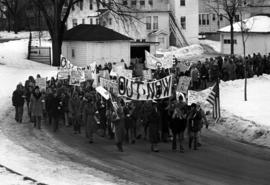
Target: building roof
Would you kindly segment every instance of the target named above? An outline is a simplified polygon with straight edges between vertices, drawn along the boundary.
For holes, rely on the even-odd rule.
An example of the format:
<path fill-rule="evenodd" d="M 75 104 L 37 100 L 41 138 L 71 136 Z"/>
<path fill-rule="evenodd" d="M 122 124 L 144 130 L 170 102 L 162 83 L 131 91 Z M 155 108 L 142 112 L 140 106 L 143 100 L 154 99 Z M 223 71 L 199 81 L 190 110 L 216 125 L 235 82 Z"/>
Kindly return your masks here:
<path fill-rule="evenodd" d="M 248 31 L 246 32 L 253 33 L 270 33 L 270 18 L 269 16 L 261 15 L 259 16 L 257 16 L 251 17 L 247 19 L 243 20 L 244 24 L 244 29 Z M 234 32 L 241 32 L 241 22 L 237 22 L 233 24 Z M 219 32 L 230 32 L 231 26 L 227 26 L 220 29 Z"/>
<path fill-rule="evenodd" d="M 129 40 L 134 40 L 113 30 L 99 25 L 91 25 L 81 24 L 65 32 L 63 39 L 65 41 L 109 41 L 124 40 L 128 41 Z"/>

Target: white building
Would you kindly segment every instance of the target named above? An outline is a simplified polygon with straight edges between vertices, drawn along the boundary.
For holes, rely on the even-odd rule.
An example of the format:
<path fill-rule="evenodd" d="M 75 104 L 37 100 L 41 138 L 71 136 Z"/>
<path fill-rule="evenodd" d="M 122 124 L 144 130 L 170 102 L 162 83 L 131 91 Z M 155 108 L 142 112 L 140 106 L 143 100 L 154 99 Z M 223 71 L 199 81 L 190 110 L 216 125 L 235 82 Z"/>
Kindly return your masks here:
<path fill-rule="evenodd" d="M 198 43 L 199 29 L 199 0 L 170 0 L 171 8 L 171 10 L 177 22 L 177 24 L 179 24 L 182 31 L 188 43 L 191 44 Z"/>
<path fill-rule="evenodd" d="M 96 0 L 85 0 L 79 2 L 73 6 L 70 12 L 70 14 L 68 18 L 66 26 L 67 26 L 67 29 L 70 29 L 80 24 L 99 24 L 99 13 L 97 12 L 98 8 L 97 5 Z"/>
<path fill-rule="evenodd" d="M 105 27 L 98 25 L 79 25 L 71 29 L 66 32 L 63 39 L 62 50 L 62 55 L 66 57 L 74 65 L 81 67 L 85 67 L 91 63 L 95 62 L 99 65 L 103 65 L 110 62 L 113 63 L 119 63 L 122 59 L 128 66 L 130 63 L 130 42 L 132 39 Z"/>
<path fill-rule="evenodd" d="M 233 25 L 234 29 L 234 53 L 239 55 L 243 55 L 242 33 L 241 30 L 245 30 L 244 37 L 246 41 L 246 55 L 260 52 L 262 55 L 267 54 L 270 52 L 270 17 L 268 16 L 255 16 L 250 18 L 243 21 L 244 23 L 242 27 L 244 29 L 241 29 L 241 22 L 238 22 Z M 221 44 L 221 52 L 225 54 L 230 54 L 230 45 L 231 41 L 230 36 L 230 26 L 229 26 L 222 28 L 219 30 L 220 34 Z"/>

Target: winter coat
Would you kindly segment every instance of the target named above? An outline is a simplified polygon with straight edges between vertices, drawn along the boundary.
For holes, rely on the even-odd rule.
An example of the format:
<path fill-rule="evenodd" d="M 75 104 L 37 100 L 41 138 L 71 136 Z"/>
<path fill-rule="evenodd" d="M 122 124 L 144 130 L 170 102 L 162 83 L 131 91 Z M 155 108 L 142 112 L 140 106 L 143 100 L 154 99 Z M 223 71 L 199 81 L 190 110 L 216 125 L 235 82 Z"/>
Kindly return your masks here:
<path fill-rule="evenodd" d="M 201 112 L 200 111 L 194 110 L 195 111 L 191 111 L 188 116 L 187 121 L 188 119 L 188 131 L 191 132 L 198 132 L 200 129 L 202 118 Z"/>
<path fill-rule="evenodd" d="M 51 100 L 51 113 L 52 113 L 51 115 L 52 117 L 57 118 L 61 116 L 63 112 L 62 109 L 62 102 L 60 97 L 56 96 L 57 97 L 53 96 L 53 98 Z"/>
<path fill-rule="evenodd" d="M 50 116 L 52 113 L 52 103 L 54 96 L 53 98 L 53 94 L 47 94 L 45 98 L 46 105 L 45 103 L 46 107 L 46 111 Z"/>
<path fill-rule="evenodd" d="M 185 130 L 186 126 L 187 107 L 186 103 L 182 102 L 181 102 L 177 104 L 172 116 L 172 119 L 171 128 L 173 132 L 183 132 Z"/>
<path fill-rule="evenodd" d="M 24 92 L 20 90 L 15 90 L 13 93 L 12 98 L 12 102 L 13 106 L 23 106 L 24 104 Z"/>
<path fill-rule="evenodd" d="M 159 140 L 159 132 L 161 125 L 161 117 L 159 111 L 154 108 L 151 108 L 151 112 L 149 116 L 149 139 L 151 143 L 157 143 Z"/>
<path fill-rule="evenodd" d="M 80 98 L 71 98 L 69 105 L 69 110 L 70 112 L 73 117 L 77 117 L 81 116 L 81 109 L 80 111 L 81 106 L 81 102 Z"/>
<path fill-rule="evenodd" d="M 30 106 L 31 114 L 34 116 L 42 116 L 43 114 L 43 102 L 41 102 L 45 100 L 44 99 L 41 93 L 35 94 L 37 93 L 33 93 L 31 96 L 30 101 Z"/>

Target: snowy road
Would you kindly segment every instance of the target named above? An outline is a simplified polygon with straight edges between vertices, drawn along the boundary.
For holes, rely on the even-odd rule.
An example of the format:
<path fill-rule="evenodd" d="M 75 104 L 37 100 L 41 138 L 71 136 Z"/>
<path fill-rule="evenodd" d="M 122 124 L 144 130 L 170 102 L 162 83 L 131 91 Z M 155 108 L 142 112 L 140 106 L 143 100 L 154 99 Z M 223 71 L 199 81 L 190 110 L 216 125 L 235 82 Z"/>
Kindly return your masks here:
<path fill-rule="evenodd" d="M 42 131 L 34 130 L 30 124 L 26 122 L 20 125 L 14 122 L 12 118 L 13 111 L 9 111 L 6 119 L 2 120 L 0 124 L 2 134 L 17 145 L 21 146 L 28 151 L 37 155 L 55 165 L 55 177 L 61 181 L 65 182 L 68 178 L 64 177 L 61 179 L 61 173 L 68 173 L 65 169 L 58 166 L 63 165 L 67 168 L 74 168 L 82 173 L 87 173 L 87 168 L 89 168 L 89 181 L 92 175 L 96 178 L 104 179 L 104 184 L 110 182 L 113 184 L 127 184 L 133 182 L 139 184 L 155 184 L 159 185 L 170 184 L 212 184 L 216 185 L 221 184 L 227 184 L 234 185 L 244 184 L 249 185 L 254 184 L 267 185 L 270 181 L 270 150 L 263 148 L 240 143 L 233 141 L 208 130 L 204 130 L 204 139 L 203 146 L 199 151 L 187 150 L 184 154 L 171 152 L 170 148 L 170 144 L 161 144 L 161 153 L 149 153 L 149 143 L 144 141 L 140 141 L 134 145 L 125 145 L 125 153 L 117 153 L 113 142 L 105 138 L 96 137 L 96 141 L 94 145 L 89 145 L 84 137 L 73 135 L 70 128 L 61 128 L 59 133 L 53 134 L 48 126 L 43 126 Z M 81 181 L 76 181 L 80 184 L 86 184 Z M 40 173 L 45 173 L 41 167 Z M 77 178 L 74 174 L 71 178 Z"/>

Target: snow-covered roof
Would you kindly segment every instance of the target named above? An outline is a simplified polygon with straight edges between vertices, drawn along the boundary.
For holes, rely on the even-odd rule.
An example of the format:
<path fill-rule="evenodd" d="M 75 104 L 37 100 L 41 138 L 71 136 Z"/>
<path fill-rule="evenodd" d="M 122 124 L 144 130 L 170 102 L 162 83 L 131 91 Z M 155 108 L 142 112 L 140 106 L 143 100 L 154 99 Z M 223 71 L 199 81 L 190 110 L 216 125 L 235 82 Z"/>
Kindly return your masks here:
<path fill-rule="evenodd" d="M 248 30 L 248 32 L 257 33 L 270 33 L 270 17 L 268 16 L 255 16 L 244 20 L 244 24 L 243 28 Z M 241 32 L 241 22 L 237 22 L 233 24 L 234 32 Z M 220 29 L 219 32 L 230 32 L 231 26 L 227 26 Z"/>

